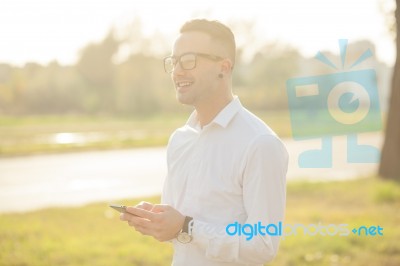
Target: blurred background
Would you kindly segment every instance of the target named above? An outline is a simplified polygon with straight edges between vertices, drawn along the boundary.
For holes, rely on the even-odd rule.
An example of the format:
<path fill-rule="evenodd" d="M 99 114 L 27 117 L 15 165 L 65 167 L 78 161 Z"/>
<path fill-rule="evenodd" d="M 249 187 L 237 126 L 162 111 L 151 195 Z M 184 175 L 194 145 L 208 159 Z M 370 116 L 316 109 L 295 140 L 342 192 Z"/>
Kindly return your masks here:
<path fill-rule="evenodd" d="M 237 61 L 233 77 L 234 91 L 244 105 L 271 126 L 287 145 L 291 157 L 288 176 L 288 197 L 287 218 L 289 222 L 339 223 L 381 225 L 389 232 L 382 237 L 314 237 L 294 236 L 283 241 L 281 251 L 273 265 L 400 265 L 399 229 L 400 187 L 396 180 L 400 179 L 398 166 L 400 150 L 392 147 L 400 147 L 398 79 L 393 78 L 396 55 L 396 0 L 318 0 L 295 1 L 290 0 L 246 1 L 126 1 L 122 0 L 78 1 L 44 1 L 2 0 L 0 4 L 0 265 L 170 265 L 171 246 L 138 235 L 118 220 L 118 214 L 106 206 L 111 200 L 132 205 L 143 199 L 158 202 L 166 172 L 165 146 L 171 133 L 185 122 L 192 109 L 178 104 L 170 77 L 163 71 L 162 58 L 168 55 L 183 23 L 192 18 L 217 19 L 231 27 L 237 42 Z M 381 114 L 379 119 L 380 131 L 373 123 L 359 135 L 360 143 L 382 148 L 382 162 L 350 164 L 346 161 L 346 138 L 340 136 L 333 138 L 333 166 L 328 169 L 300 168 L 297 161 L 299 154 L 308 149 L 321 147 L 321 139 L 298 141 L 293 139 L 286 83 L 291 78 L 332 74 L 347 70 L 368 48 L 373 55 L 357 66 L 356 70 L 371 69 L 375 71 Z M 338 39 L 348 39 L 347 55 L 342 67 Z M 334 69 L 314 58 L 319 51 L 340 69 Z"/>

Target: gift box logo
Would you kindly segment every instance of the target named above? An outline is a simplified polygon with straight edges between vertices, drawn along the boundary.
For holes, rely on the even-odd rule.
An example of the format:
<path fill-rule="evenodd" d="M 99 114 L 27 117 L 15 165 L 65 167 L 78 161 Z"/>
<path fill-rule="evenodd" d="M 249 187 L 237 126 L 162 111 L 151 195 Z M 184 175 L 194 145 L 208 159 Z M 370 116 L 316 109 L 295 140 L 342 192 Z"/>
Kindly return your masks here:
<path fill-rule="evenodd" d="M 357 144 L 357 133 L 377 131 L 381 129 L 381 117 L 376 77 L 376 73 L 374 69 L 350 70 L 372 56 L 372 52 L 368 49 L 350 66 L 348 71 L 343 71 L 344 67 L 347 47 L 347 40 L 339 40 L 339 44 L 342 64 L 342 70 L 336 73 L 324 75 L 294 78 L 287 80 L 287 91 L 293 137 L 297 140 L 316 138 L 322 138 L 322 146 L 320 150 L 311 150 L 303 152 L 299 158 L 299 167 L 304 168 L 327 168 L 332 167 L 332 136 L 347 135 L 347 163 L 377 163 L 380 157 L 379 150 L 374 146 Z M 317 53 L 316 59 L 333 68 L 339 70 L 334 64 L 321 53 Z"/>

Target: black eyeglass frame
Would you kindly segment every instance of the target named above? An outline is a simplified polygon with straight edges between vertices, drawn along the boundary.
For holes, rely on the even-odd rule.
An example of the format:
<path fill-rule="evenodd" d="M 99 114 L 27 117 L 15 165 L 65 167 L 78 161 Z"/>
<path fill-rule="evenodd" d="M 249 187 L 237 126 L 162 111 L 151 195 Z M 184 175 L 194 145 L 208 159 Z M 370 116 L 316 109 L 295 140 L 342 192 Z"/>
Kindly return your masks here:
<path fill-rule="evenodd" d="M 187 53 L 185 53 L 177 57 L 175 56 L 169 56 L 164 58 L 163 60 L 164 64 L 164 68 L 165 72 L 169 74 L 173 72 L 177 63 L 179 63 L 180 67 L 185 70 L 191 70 L 197 67 L 197 56 L 203 57 L 213 61 L 220 61 L 224 59 L 223 57 L 218 56 L 210 54 L 203 53 L 189 52 Z M 194 63 L 193 67 L 187 68 L 184 67 L 181 60 L 182 56 L 183 57 L 187 55 L 194 55 Z M 169 71 L 166 66 L 167 64 L 168 66 L 167 60 L 170 60 L 173 62 L 173 67 Z M 175 60 L 175 62 L 172 61 L 174 58 Z"/>

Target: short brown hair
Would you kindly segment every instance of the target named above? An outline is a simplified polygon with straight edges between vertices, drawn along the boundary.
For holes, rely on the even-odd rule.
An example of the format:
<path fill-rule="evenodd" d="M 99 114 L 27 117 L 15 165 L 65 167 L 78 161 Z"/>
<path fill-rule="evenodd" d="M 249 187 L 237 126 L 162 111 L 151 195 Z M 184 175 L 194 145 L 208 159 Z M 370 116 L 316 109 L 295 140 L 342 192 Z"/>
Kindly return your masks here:
<path fill-rule="evenodd" d="M 235 41 L 234 35 L 230 28 L 220 22 L 216 20 L 211 21 L 206 19 L 195 19 L 187 22 L 181 27 L 180 32 L 181 33 L 192 31 L 199 31 L 207 34 L 211 36 L 215 40 L 223 45 L 226 49 L 232 61 L 232 68 L 235 63 L 236 46 Z"/>

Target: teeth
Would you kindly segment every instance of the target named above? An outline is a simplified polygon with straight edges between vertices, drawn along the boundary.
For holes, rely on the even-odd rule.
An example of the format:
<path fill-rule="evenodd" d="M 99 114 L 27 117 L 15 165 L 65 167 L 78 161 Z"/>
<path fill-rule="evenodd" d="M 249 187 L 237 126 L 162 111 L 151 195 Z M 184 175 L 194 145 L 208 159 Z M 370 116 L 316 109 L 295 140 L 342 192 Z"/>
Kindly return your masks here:
<path fill-rule="evenodd" d="M 188 86 L 192 84 L 191 82 L 180 82 L 176 84 L 180 87 Z"/>

